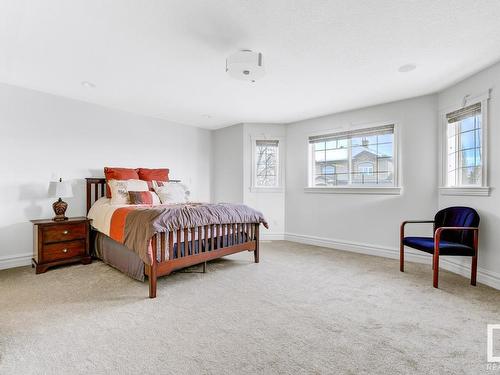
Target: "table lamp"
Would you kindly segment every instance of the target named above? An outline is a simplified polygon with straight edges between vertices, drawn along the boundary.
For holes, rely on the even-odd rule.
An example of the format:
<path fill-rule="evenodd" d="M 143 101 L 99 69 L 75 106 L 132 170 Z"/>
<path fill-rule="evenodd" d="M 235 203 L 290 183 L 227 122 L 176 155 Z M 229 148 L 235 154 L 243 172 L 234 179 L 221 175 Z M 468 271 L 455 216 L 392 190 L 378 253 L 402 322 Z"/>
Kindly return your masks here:
<path fill-rule="evenodd" d="M 58 182 L 55 183 L 55 188 L 53 191 L 52 197 L 58 198 L 58 200 L 52 204 L 55 214 L 54 221 L 63 221 L 68 219 L 65 214 L 68 204 L 61 199 L 64 198 L 68 198 L 73 197 L 72 187 L 69 181 L 64 181 L 60 178 Z"/>

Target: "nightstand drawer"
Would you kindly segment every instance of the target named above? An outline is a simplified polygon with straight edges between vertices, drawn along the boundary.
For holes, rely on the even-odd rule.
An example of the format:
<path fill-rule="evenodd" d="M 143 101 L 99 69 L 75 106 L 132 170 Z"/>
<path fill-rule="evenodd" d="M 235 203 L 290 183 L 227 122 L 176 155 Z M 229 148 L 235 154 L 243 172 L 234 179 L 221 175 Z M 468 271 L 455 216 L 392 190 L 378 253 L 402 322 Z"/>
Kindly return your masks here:
<path fill-rule="evenodd" d="M 76 241 L 72 241 L 64 242 L 49 244 L 44 245 L 42 251 L 43 262 L 49 262 L 59 260 L 68 259 L 77 256 L 82 256 L 86 254 L 86 240 L 78 240 Z"/>
<path fill-rule="evenodd" d="M 85 221 L 84 223 L 68 224 L 61 224 L 49 226 L 42 227 L 43 239 L 43 243 L 50 243 L 80 239 L 85 239 L 87 230 L 87 224 Z"/>

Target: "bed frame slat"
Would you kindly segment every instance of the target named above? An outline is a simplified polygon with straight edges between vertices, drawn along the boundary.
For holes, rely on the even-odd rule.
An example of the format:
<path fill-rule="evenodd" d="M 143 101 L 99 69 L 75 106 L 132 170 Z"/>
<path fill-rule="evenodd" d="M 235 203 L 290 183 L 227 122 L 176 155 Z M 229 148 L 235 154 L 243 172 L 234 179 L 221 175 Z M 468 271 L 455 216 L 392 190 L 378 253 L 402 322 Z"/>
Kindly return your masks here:
<path fill-rule="evenodd" d="M 195 255 L 196 254 L 196 250 L 195 243 L 196 245 L 195 238 L 195 229 L 194 227 L 190 228 L 191 238 L 191 240 L 189 241 L 190 245 L 190 251 L 191 255 Z"/>
<path fill-rule="evenodd" d="M 215 250 L 215 225 L 210 225 L 210 229 L 211 245 L 211 249 L 212 251 Z"/>
<path fill-rule="evenodd" d="M 188 238 L 189 240 L 188 228 L 185 228 L 183 232 L 184 232 L 184 256 L 189 256 L 189 243 Z"/>
<path fill-rule="evenodd" d="M 200 255 L 203 251 L 202 236 L 202 228 L 200 225 L 198 228 L 198 252 Z"/>
<path fill-rule="evenodd" d="M 173 231 L 169 231 L 168 234 L 168 245 L 169 255 L 169 259 L 172 260 L 174 259 L 174 250 L 173 239 L 174 235 Z"/>
<path fill-rule="evenodd" d="M 177 230 L 177 258 L 181 258 L 181 245 L 182 241 L 181 234 L 181 229 Z"/>
<path fill-rule="evenodd" d="M 160 240 L 161 258 L 161 262 L 164 262 L 165 260 L 166 247 L 166 243 L 165 236 L 166 236 L 165 232 L 162 232 L 160 235 Z"/>
<path fill-rule="evenodd" d="M 208 244 L 208 225 L 204 226 L 204 242 L 205 252 L 211 251 L 210 250 Z"/>

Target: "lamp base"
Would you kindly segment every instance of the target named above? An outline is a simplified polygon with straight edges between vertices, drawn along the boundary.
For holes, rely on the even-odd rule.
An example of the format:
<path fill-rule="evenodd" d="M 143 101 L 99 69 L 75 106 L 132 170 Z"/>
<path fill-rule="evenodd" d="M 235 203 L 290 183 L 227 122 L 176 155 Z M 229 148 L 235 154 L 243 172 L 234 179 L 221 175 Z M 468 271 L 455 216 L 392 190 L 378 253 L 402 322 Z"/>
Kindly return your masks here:
<path fill-rule="evenodd" d="M 61 221 L 68 220 L 68 219 L 65 215 L 66 210 L 68 205 L 60 198 L 59 197 L 58 201 L 54 202 L 52 206 L 54 211 L 56 215 L 53 219 L 55 221 Z"/>

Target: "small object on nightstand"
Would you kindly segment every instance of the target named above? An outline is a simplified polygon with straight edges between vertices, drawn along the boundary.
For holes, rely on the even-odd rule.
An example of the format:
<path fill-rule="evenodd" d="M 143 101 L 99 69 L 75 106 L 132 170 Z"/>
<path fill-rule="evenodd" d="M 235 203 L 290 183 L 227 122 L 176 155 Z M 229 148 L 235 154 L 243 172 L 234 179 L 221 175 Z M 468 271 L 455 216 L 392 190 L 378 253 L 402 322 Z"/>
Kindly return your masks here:
<path fill-rule="evenodd" d="M 52 197 L 58 198 L 58 201 L 54 202 L 52 206 L 55 213 L 54 221 L 64 221 L 68 219 L 65 215 L 68 204 L 61 199 L 64 198 L 68 198 L 73 197 L 72 189 L 71 185 L 69 181 L 64 181 L 64 183 L 61 178 L 55 184 L 55 188 L 52 194 L 51 193 Z"/>
<path fill-rule="evenodd" d="M 34 247 L 32 263 L 36 270 L 36 274 L 43 273 L 50 267 L 65 264 L 80 262 L 84 264 L 91 264 L 91 258 L 89 254 L 89 226 L 90 220 L 84 217 L 78 217 L 74 218 L 69 218 L 64 221 L 55 221 L 52 219 L 32 220 L 34 227 L 33 235 L 34 243 Z"/>

